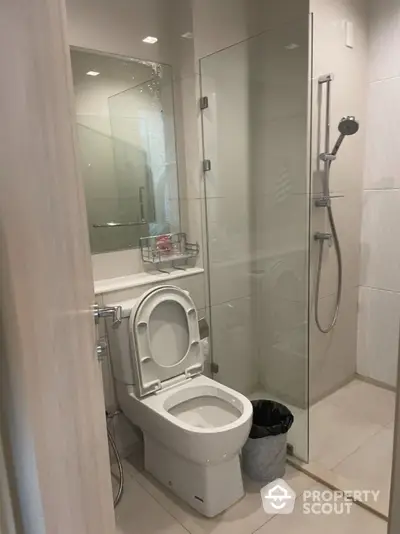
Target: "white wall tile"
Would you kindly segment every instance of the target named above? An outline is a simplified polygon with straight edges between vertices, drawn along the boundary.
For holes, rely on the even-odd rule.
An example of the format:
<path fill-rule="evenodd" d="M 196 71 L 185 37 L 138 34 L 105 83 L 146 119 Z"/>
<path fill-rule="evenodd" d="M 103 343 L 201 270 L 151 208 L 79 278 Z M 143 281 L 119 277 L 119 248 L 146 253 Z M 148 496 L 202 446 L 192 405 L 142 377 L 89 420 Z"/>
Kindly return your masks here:
<path fill-rule="evenodd" d="M 311 303 L 310 346 L 310 400 L 312 404 L 341 387 L 354 377 L 356 370 L 357 334 L 358 287 L 346 289 L 342 294 L 340 313 L 335 328 L 328 334 L 321 333 L 317 328 L 314 318 L 314 302 Z M 320 298 L 320 319 L 323 325 L 328 325 L 333 316 L 336 303 L 336 295 Z"/>
<path fill-rule="evenodd" d="M 376 290 L 366 287 L 360 287 L 359 300 L 358 342 L 357 365 L 357 373 L 366 376 L 395 387 L 397 374 L 400 316 L 400 294 L 387 291 Z"/>
<path fill-rule="evenodd" d="M 400 152 L 399 148 L 400 128 L 400 100 L 399 96 L 400 90 L 400 77 L 390 80 L 370 84 L 367 123 L 367 137 L 364 180 L 364 189 L 385 189 L 400 188 Z M 400 24 L 398 32 L 400 37 Z"/>
<path fill-rule="evenodd" d="M 393 291 L 400 291 L 400 247 L 395 239 L 400 225 L 400 190 L 385 190 L 381 191 L 364 191 L 363 215 L 361 245 L 361 285 L 374 288 L 387 289 Z"/>
<path fill-rule="evenodd" d="M 268 195 L 277 200 L 284 196 L 296 194 L 307 194 L 309 182 L 307 165 L 308 153 L 306 102 L 303 102 L 303 114 L 289 117 L 285 117 L 282 110 L 282 117 L 271 120 L 265 120 L 262 115 L 262 111 L 253 121 L 252 135 L 250 151 L 252 159 L 252 178 L 251 185 L 256 196 L 263 195 Z M 256 101 L 260 102 L 262 108 L 263 101 L 260 96 Z M 303 87 L 307 88 L 306 81 Z"/>
<path fill-rule="evenodd" d="M 140 249 L 130 249 L 110 253 L 98 254 L 92 255 L 93 277 L 95 281 L 104 279 L 121 277 L 140 272 L 143 270 Z"/>
<path fill-rule="evenodd" d="M 350 287 L 355 287 L 359 285 L 360 271 L 360 239 L 362 210 L 361 193 L 350 191 L 345 193 L 343 198 L 337 198 L 332 201 L 332 207 L 341 249 L 343 268 L 343 291 Z M 325 243 L 324 248 L 320 289 L 320 297 L 324 297 L 335 293 L 337 289 L 338 275 L 338 269 L 336 253 L 334 247 Z M 313 208 L 312 233 L 319 232 L 331 232 L 326 210 L 319 208 Z M 311 268 L 313 284 L 310 294 L 314 297 L 320 245 L 319 241 L 311 240 Z"/>
<path fill-rule="evenodd" d="M 247 43 L 243 43 L 207 58 L 202 63 L 202 94 L 208 96 L 209 106 L 203 113 L 204 143 L 204 150 L 205 158 L 211 160 L 211 170 L 206 173 L 206 197 L 247 196 L 249 191 L 250 183 L 249 174 L 250 170 L 249 151 L 250 134 L 249 129 L 249 49 Z"/>
<path fill-rule="evenodd" d="M 245 200 L 239 197 L 233 198 L 213 198 L 208 200 L 208 228 L 209 250 L 209 262 L 210 266 L 209 273 L 211 288 L 211 304 L 214 305 L 250 295 L 251 248 L 250 235 L 250 215 L 249 208 Z"/>
<path fill-rule="evenodd" d="M 251 297 L 231 301 L 211 308 L 212 330 L 212 341 L 213 359 L 219 366 L 219 373 L 214 377 L 220 382 L 244 394 L 248 394 L 255 388 L 257 381 L 257 372 L 255 364 L 255 353 L 252 331 L 254 323 L 251 312 Z"/>
<path fill-rule="evenodd" d="M 103 295 L 103 300 L 105 305 L 110 305 L 127 300 L 139 298 L 149 289 L 165 285 L 175 285 L 188 291 L 193 299 L 198 310 L 205 307 L 205 290 L 204 273 L 179 278 L 175 278 L 169 282 L 167 278 L 162 281 L 157 283 L 110 292 Z"/>
<path fill-rule="evenodd" d="M 249 38 L 262 32 L 266 29 L 284 25 L 287 21 L 307 17 L 308 11 L 308 0 L 298 0 L 294 2 L 289 0 L 194 0 L 194 29 L 196 36 L 196 58 L 201 58 L 222 49 Z"/>
<path fill-rule="evenodd" d="M 257 249 L 262 258 L 272 258 L 277 256 L 284 257 L 290 257 L 291 254 L 307 250 L 308 244 L 308 217 L 309 197 L 305 195 L 288 194 L 283 190 L 273 195 L 267 195 L 258 197 L 256 205 L 257 235 Z"/>
<path fill-rule="evenodd" d="M 304 407 L 307 403 L 307 377 L 308 369 L 307 336 L 308 332 L 307 321 L 307 304 L 305 300 L 296 302 L 283 299 L 275 298 L 271 294 L 265 293 L 260 296 L 262 312 L 256 319 L 259 326 L 257 330 L 257 340 L 259 344 L 258 358 L 259 362 L 259 381 L 265 390 L 299 407 Z"/>
<path fill-rule="evenodd" d="M 400 65 L 397 52 L 400 46 L 400 6 L 397 0 L 369 0 L 370 29 L 369 38 L 370 38 L 369 61 L 369 76 L 371 81 L 400 76 Z"/>

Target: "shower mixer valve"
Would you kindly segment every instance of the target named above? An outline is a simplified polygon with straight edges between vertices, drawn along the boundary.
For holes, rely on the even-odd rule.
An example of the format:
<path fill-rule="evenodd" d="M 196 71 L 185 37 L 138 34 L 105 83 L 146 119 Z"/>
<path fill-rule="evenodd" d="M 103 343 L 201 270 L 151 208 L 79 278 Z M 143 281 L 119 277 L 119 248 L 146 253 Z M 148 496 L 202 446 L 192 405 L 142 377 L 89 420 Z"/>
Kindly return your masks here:
<path fill-rule="evenodd" d="M 314 235 L 314 240 L 322 242 L 327 240 L 329 247 L 332 246 L 332 237 L 333 237 L 331 233 L 316 232 Z"/>

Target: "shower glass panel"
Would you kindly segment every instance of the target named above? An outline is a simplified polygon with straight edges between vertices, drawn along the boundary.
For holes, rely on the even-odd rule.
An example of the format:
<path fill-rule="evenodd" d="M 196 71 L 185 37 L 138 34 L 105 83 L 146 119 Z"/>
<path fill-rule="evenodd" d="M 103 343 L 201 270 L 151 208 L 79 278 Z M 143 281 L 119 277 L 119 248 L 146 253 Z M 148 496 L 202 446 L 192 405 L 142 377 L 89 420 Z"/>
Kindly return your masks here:
<path fill-rule="evenodd" d="M 281 401 L 293 411 L 295 422 L 289 434 L 289 442 L 298 458 L 308 461 L 308 325 L 309 193 L 310 161 L 308 140 L 310 99 L 309 44 L 309 17 L 287 24 L 201 59 L 201 93 L 208 98 L 208 107 L 203 110 L 204 159 L 210 160 L 211 169 L 205 173 L 208 244 L 208 257 L 212 344 L 215 379 L 243 393 L 252 399 L 266 398 Z"/>

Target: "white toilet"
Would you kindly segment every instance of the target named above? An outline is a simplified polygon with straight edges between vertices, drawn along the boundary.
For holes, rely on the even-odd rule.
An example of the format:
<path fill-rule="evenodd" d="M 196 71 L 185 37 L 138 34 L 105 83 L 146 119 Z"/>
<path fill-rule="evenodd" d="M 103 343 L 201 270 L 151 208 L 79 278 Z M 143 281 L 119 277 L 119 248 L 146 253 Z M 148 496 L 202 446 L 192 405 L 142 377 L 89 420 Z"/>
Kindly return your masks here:
<path fill-rule="evenodd" d="M 204 359 L 200 338 L 196 308 L 188 292 L 173 286 L 161 286 L 145 292 L 139 299 L 115 303 L 122 307 L 122 323 L 109 330 L 110 349 L 118 399 L 121 409 L 131 422 L 139 426 L 143 430 L 145 453 L 145 469 L 166 486 L 197 510 L 208 517 L 213 517 L 229 507 L 242 497 L 244 493 L 239 458 L 239 454 L 249 434 L 253 409 L 249 400 L 237 392 L 202 375 Z"/>

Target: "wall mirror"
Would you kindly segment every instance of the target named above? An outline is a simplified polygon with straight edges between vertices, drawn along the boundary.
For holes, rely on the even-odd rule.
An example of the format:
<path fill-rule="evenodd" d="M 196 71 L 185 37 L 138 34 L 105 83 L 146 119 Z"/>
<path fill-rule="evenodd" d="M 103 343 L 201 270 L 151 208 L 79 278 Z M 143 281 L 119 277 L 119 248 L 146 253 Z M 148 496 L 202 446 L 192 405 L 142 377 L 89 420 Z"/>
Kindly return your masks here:
<path fill-rule="evenodd" d="M 117 56 L 112 56 L 71 47 L 71 57 L 76 109 L 77 132 L 81 170 L 84 182 L 92 254 L 139 247 L 139 237 L 179 231 L 178 179 L 175 137 L 172 66 Z"/>

